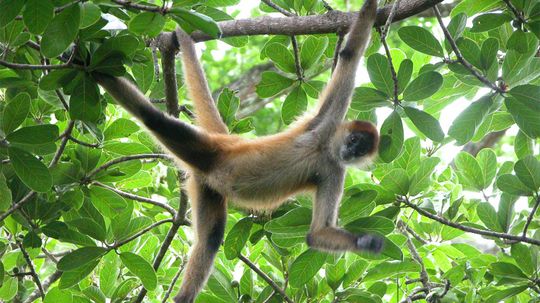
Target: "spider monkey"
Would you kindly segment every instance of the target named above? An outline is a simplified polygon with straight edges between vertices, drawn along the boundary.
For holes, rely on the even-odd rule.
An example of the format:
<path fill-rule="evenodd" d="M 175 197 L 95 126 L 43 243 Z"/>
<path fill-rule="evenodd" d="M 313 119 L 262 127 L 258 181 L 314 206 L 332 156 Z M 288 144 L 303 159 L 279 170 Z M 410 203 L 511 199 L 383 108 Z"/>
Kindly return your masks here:
<path fill-rule="evenodd" d="M 189 94 L 194 103 L 197 126 L 192 126 L 167 115 L 155 108 L 141 92 L 126 79 L 99 74 L 94 75 L 99 84 L 122 106 L 142 122 L 189 173 L 187 189 L 191 201 L 193 226 L 196 232 L 196 238 L 179 293 L 173 300 L 177 303 L 191 303 L 207 281 L 216 254 L 223 240 L 228 198 L 242 207 L 257 210 L 274 209 L 289 197 L 299 192 L 313 192 L 315 197 L 311 227 L 306 239 L 309 246 L 315 249 L 332 252 L 349 251 L 369 251 L 377 253 L 382 250 L 383 239 L 373 234 L 356 235 L 337 227 L 338 206 L 343 192 L 345 166 L 365 163 L 376 154 L 379 139 L 377 129 L 371 123 L 363 121 L 344 122 L 354 86 L 355 73 L 360 59 L 370 39 L 370 35 L 376 16 L 377 0 L 366 0 L 355 22 L 350 29 L 346 43 L 340 51 L 337 66 L 329 83 L 321 95 L 318 111 L 301 119 L 291 128 L 281 133 L 250 140 L 229 133 L 217 110 L 202 68 L 197 58 L 193 41 L 189 35 L 180 30 L 175 31 L 181 48 L 185 81 Z"/>

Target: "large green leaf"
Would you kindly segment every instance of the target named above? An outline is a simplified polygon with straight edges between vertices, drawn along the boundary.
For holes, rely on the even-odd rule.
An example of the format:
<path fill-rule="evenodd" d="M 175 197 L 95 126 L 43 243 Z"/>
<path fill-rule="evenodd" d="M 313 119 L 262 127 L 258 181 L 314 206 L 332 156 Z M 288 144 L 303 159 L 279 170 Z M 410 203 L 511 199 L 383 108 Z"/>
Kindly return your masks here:
<path fill-rule="evenodd" d="M 319 38 L 314 36 L 308 36 L 303 43 L 300 53 L 301 66 L 306 70 L 310 68 L 321 59 L 322 56 L 328 45 L 328 38 L 324 37 Z"/>
<path fill-rule="evenodd" d="M 405 112 L 410 119 L 417 128 L 427 137 L 432 140 L 436 142 L 441 142 L 444 138 L 445 135 L 439 123 L 439 121 L 429 114 L 421 110 L 415 108 L 409 107 L 404 107 Z"/>
<path fill-rule="evenodd" d="M 278 68 L 286 72 L 295 74 L 296 72 L 295 60 L 292 53 L 287 47 L 280 43 L 271 43 L 265 47 L 266 56 L 272 60 Z"/>
<path fill-rule="evenodd" d="M 316 251 L 311 249 L 306 251 L 296 258 L 291 265 L 289 271 L 289 282 L 292 287 L 299 288 L 303 286 L 313 278 L 318 272 L 324 263 L 327 257 L 325 253 Z"/>
<path fill-rule="evenodd" d="M 25 3 L 24 1 L 20 0 L 0 0 L 0 27 L 4 27 L 5 26 L 13 20 L 15 19 L 15 18 L 19 13 L 22 9 Z"/>
<path fill-rule="evenodd" d="M 489 148 L 485 148 L 479 152 L 476 158 L 479 165 L 481 169 L 483 176 L 484 183 L 483 186 L 485 188 L 489 187 L 493 181 L 496 175 L 497 165 L 497 160 L 495 152 Z"/>
<path fill-rule="evenodd" d="M 528 288 L 527 284 L 522 286 L 518 286 L 496 291 L 491 296 L 487 298 L 485 302 L 488 303 L 497 303 L 503 301 L 504 299 L 512 297 L 517 295 L 521 293 L 527 289 Z"/>
<path fill-rule="evenodd" d="M 247 217 L 238 221 L 232 228 L 228 233 L 226 238 L 224 242 L 224 249 L 225 255 L 227 259 L 231 260 L 235 258 L 240 254 L 248 239 L 250 235 L 251 228 L 253 223 L 252 218 Z"/>
<path fill-rule="evenodd" d="M 368 87 L 358 87 L 355 88 L 351 103 L 351 108 L 360 111 L 368 111 L 378 107 L 387 106 L 393 105 L 388 101 L 389 97 L 384 93 L 378 90 Z"/>
<path fill-rule="evenodd" d="M 378 216 L 371 216 L 367 217 L 360 218 L 346 225 L 344 228 L 356 234 L 375 233 L 386 235 L 390 233 L 394 230 L 395 226 L 392 220 L 384 217 Z"/>
<path fill-rule="evenodd" d="M 302 86 L 296 86 L 287 97 L 282 105 L 281 114 L 283 122 L 287 125 L 295 121 L 296 118 L 300 116 L 306 111 L 308 103 L 307 96 Z"/>
<path fill-rule="evenodd" d="M 384 176 L 381 180 L 380 185 L 385 188 L 385 189 L 398 195 L 406 195 L 409 190 L 410 182 L 407 173 L 403 168 L 397 168 L 392 170 L 386 174 Z"/>
<path fill-rule="evenodd" d="M 162 15 L 158 13 L 148 12 L 143 12 L 138 14 L 130 21 L 128 25 L 128 29 L 132 32 L 138 34 L 145 34 L 151 37 L 157 36 L 162 30 L 166 20 Z"/>
<path fill-rule="evenodd" d="M 540 162 L 536 158 L 531 155 L 529 155 L 520 160 L 515 164 L 514 169 L 519 180 L 530 189 L 536 193 L 540 187 Z"/>
<path fill-rule="evenodd" d="M 480 219 L 484 224 L 486 227 L 490 229 L 498 232 L 502 232 L 503 231 L 501 226 L 500 225 L 498 220 L 497 213 L 493 206 L 487 202 L 484 202 L 477 205 L 477 213 Z"/>
<path fill-rule="evenodd" d="M 395 275 L 404 273 L 417 272 L 420 270 L 420 266 L 415 262 L 411 260 L 406 260 L 402 261 L 388 261 L 380 263 L 371 268 L 367 273 L 363 280 L 364 281 L 373 281 L 390 278 Z"/>
<path fill-rule="evenodd" d="M 69 271 L 77 269 L 83 266 L 100 258 L 107 253 L 107 249 L 100 247 L 84 247 L 73 251 L 63 257 L 58 261 L 57 268 L 62 271 Z"/>
<path fill-rule="evenodd" d="M 221 35 L 221 31 L 219 27 L 216 22 L 209 17 L 200 13 L 193 11 L 187 10 L 183 8 L 179 7 L 174 7 L 169 11 L 172 15 L 173 19 L 179 23 L 179 25 L 182 25 L 182 21 L 187 22 L 192 28 L 198 29 L 211 36 L 217 38 Z"/>
<path fill-rule="evenodd" d="M 29 112 L 30 108 L 30 96 L 26 93 L 21 93 L 7 103 L 4 110 L 2 122 L 2 126 L 4 133 L 9 134 L 19 126 L 26 118 Z"/>
<path fill-rule="evenodd" d="M 387 57 L 377 53 L 368 57 L 367 61 L 367 65 L 368 73 L 372 83 L 376 88 L 390 96 L 394 96 L 394 83 L 393 81 Z"/>
<path fill-rule="evenodd" d="M 540 86 L 528 85 L 524 85 L 513 88 L 509 93 L 513 98 L 506 98 L 505 105 L 522 131 L 530 137 L 535 138 L 540 137 L 540 115 L 536 115 L 540 110 Z"/>
<path fill-rule="evenodd" d="M 54 14 L 54 8 L 53 3 L 49 0 L 27 0 L 25 8 L 23 12 L 23 20 L 26 26 L 31 33 L 36 34 L 41 34 L 45 29 L 49 23 L 52 19 Z"/>
<path fill-rule="evenodd" d="M 440 159 L 436 157 L 430 157 L 421 161 L 420 165 L 412 177 L 410 182 L 409 193 L 412 195 L 416 195 L 430 187 L 431 182 L 431 178 L 436 167 L 440 161 Z"/>
<path fill-rule="evenodd" d="M 459 145 L 463 145 L 470 141 L 486 117 L 493 103 L 491 96 L 486 96 L 475 102 L 474 102 L 457 117 L 452 124 L 447 134 L 455 139 Z"/>
<path fill-rule="evenodd" d="M 481 166 L 478 162 L 473 156 L 466 152 L 460 152 L 455 158 L 454 162 L 456 167 L 456 172 L 459 178 L 460 183 L 467 189 L 473 189 L 479 191 L 484 189 L 485 182 L 484 177 Z"/>
<path fill-rule="evenodd" d="M 264 72 L 262 75 L 262 79 L 257 86 L 256 89 L 257 94 L 262 98 L 267 98 L 272 97 L 280 93 L 284 90 L 291 86 L 295 82 L 290 79 L 280 75 L 274 72 Z"/>
<path fill-rule="evenodd" d="M 96 122 L 101 112 L 101 108 L 99 102 L 99 98 L 100 98 L 98 86 L 89 76 L 83 76 L 79 83 L 74 90 L 70 98 L 70 106 L 69 110 L 71 118 L 91 122 Z"/>
<path fill-rule="evenodd" d="M 519 178 L 514 175 L 508 174 L 503 174 L 497 178 L 497 187 L 504 192 L 514 195 L 521 196 L 529 196 L 533 194 L 532 190 L 522 183 Z"/>
<path fill-rule="evenodd" d="M 47 167 L 33 155 L 24 150 L 14 147 L 10 147 L 8 150 L 10 159 L 16 174 L 21 180 L 21 181 L 31 189 L 37 192 L 48 192 L 52 186 L 52 178 Z"/>
<path fill-rule="evenodd" d="M 12 133 L 7 136 L 8 141 L 12 143 L 36 145 L 50 143 L 54 142 L 59 136 L 59 131 L 58 126 L 54 125 L 46 124 L 38 125 L 23 127 Z"/>
<path fill-rule="evenodd" d="M 45 30 L 41 43 L 41 53 L 48 58 L 52 58 L 59 55 L 69 47 L 77 35 L 80 21 L 80 8 L 79 4 L 73 4 L 61 12 L 53 18 Z"/>
<path fill-rule="evenodd" d="M 125 252 L 120 254 L 120 258 L 125 266 L 135 275 L 140 279 L 143 285 L 146 289 L 151 291 L 155 289 L 157 285 L 157 277 L 155 272 L 153 268 L 150 263 L 143 258 L 135 254 L 129 252 Z"/>
<path fill-rule="evenodd" d="M 427 98 L 431 96 L 437 92 L 441 88 L 443 81 L 443 77 L 437 72 L 433 71 L 429 71 L 421 74 L 408 85 L 403 94 L 404 100 L 409 101 L 419 101 Z"/>
<path fill-rule="evenodd" d="M 401 151 L 403 145 L 404 137 L 404 133 L 403 126 L 400 115 L 395 111 L 384 121 L 380 131 L 380 135 L 379 154 L 382 160 L 386 162 L 390 162 L 396 158 Z"/>
<path fill-rule="evenodd" d="M 444 55 L 443 49 L 439 41 L 435 38 L 431 32 L 424 28 L 416 26 L 407 26 L 399 29 L 398 33 L 400 37 L 407 45 L 416 50 L 426 54 L 434 56 L 443 57 Z"/>

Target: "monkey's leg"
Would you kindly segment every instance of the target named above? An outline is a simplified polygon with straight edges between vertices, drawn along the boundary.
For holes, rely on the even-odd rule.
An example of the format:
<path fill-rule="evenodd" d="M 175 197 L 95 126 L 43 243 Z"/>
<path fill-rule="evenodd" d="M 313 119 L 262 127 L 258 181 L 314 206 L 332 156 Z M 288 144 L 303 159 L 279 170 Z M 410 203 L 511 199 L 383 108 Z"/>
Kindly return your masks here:
<path fill-rule="evenodd" d="M 342 194 L 342 182 L 343 177 L 340 179 L 334 175 L 323 182 L 318 188 L 314 205 L 313 216 L 310 231 L 307 237 L 307 244 L 311 247 L 320 250 L 332 252 L 349 251 L 369 251 L 377 253 L 381 251 L 383 243 L 383 238 L 369 234 L 357 236 L 336 226 L 339 204 Z"/>
<path fill-rule="evenodd" d="M 226 200 L 219 194 L 203 184 L 197 184 L 195 189 L 190 191 L 192 199 L 192 212 L 193 224 L 196 234 L 196 242 L 192 250 L 183 279 L 181 288 L 179 293 L 174 299 L 174 303 L 192 303 L 199 292 L 200 292 L 208 278 L 211 271 L 215 256 L 222 242 L 223 238 L 226 221 Z M 189 182 L 195 182 L 193 179 Z"/>

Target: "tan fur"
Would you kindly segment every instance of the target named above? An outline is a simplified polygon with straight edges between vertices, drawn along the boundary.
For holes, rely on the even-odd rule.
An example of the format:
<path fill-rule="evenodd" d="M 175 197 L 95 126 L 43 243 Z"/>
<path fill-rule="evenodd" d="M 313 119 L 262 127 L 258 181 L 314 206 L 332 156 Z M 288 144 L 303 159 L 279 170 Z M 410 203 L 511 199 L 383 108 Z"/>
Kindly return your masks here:
<path fill-rule="evenodd" d="M 354 88 L 355 71 L 369 39 L 376 15 L 377 0 L 366 0 L 362 9 L 341 52 L 337 66 L 329 83 L 322 94 L 317 114 L 304 116 L 288 130 L 282 133 L 251 140 L 229 134 L 212 98 L 201 66 L 197 59 L 193 42 L 190 37 L 180 30 L 176 32 L 181 47 L 184 74 L 189 94 L 194 103 L 197 128 L 166 116 L 153 107 L 145 96 L 124 79 L 97 74 L 93 76 L 118 102 L 147 126 L 165 148 L 178 158 L 188 170 L 190 176 L 187 188 L 192 207 L 193 226 L 196 233 L 195 243 L 183 278 L 180 292 L 175 298 L 175 303 L 192 303 L 208 278 L 214 258 L 222 241 L 226 217 L 226 204 L 230 201 L 244 208 L 255 210 L 272 210 L 297 193 L 307 191 L 315 195 L 311 228 L 306 242 L 313 248 L 330 252 L 362 250 L 381 251 L 382 240 L 372 235 L 354 235 L 336 226 L 339 204 L 342 196 L 346 165 L 363 163 L 375 154 L 378 142 L 378 132 L 371 123 L 358 121 L 343 122 Z M 371 139 L 359 142 L 359 137 Z M 369 143 L 369 150 L 362 150 Z"/>

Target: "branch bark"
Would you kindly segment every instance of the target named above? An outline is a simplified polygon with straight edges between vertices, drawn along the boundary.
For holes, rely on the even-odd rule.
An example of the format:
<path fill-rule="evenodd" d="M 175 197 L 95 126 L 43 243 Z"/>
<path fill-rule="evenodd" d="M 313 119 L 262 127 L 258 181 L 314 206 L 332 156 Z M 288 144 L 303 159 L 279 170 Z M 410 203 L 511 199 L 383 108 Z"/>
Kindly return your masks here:
<path fill-rule="evenodd" d="M 250 19 L 243 19 L 218 22 L 222 32 L 221 38 L 241 36 L 260 35 L 288 35 L 286 36 L 296 35 L 334 33 L 345 32 L 352 23 L 356 17 L 357 12 L 345 12 L 333 10 L 323 15 L 300 16 L 288 17 L 271 17 L 267 16 Z M 443 2 L 443 0 L 403 0 L 392 22 L 396 22 L 415 15 L 439 3 Z M 375 26 L 378 27 L 384 25 L 390 14 L 392 4 L 379 9 Z M 199 42 L 213 40 L 214 38 L 200 31 L 196 31 L 191 34 L 194 41 Z"/>

